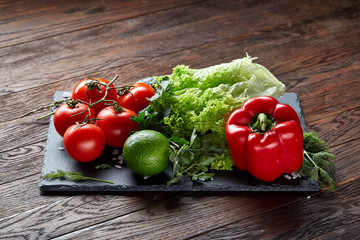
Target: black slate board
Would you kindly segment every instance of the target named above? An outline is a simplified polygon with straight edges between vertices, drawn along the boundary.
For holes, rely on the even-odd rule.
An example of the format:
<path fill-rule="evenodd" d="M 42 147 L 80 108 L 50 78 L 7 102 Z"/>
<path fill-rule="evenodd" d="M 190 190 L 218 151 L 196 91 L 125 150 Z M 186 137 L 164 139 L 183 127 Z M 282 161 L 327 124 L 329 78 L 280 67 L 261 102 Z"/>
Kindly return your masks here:
<path fill-rule="evenodd" d="M 310 182 L 306 179 L 302 178 L 289 179 L 283 176 L 271 183 L 263 182 L 254 178 L 246 172 L 236 169 L 232 171 L 217 171 L 213 180 L 204 182 L 198 181 L 184 180 L 178 184 L 166 188 L 166 183 L 171 177 L 171 171 L 170 167 L 161 174 L 147 178 L 137 175 L 127 168 L 125 164 L 119 165 L 118 154 L 115 154 L 115 149 L 107 147 L 99 158 L 93 162 L 85 163 L 80 163 L 75 161 L 69 157 L 63 147 L 62 138 L 55 130 L 52 117 L 51 116 L 47 140 L 44 155 L 44 160 L 42 168 L 42 176 L 51 171 L 56 171 L 58 168 L 66 171 L 77 171 L 85 176 L 102 179 L 113 182 L 113 184 L 91 181 L 74 182 L 65 180 L 50 180 L 40 179 L 40 190 L 44 192 L 70 192 L 74 193 L 93 192 L 120 192 L 179 191 L 228 192 L 239 191 L 250 191 L 254 192 L 259 191 L 288 191 L 309 192 L 320 191 L 319 185 L 314 182 Z M 300 104 L 299 99 L 296 93 L 286 93 L 277 100 L 290 105 L 296 110 L 305 131 L 305 124 Z M 94 167 L 102 163 L 108 163 L 112 165 L 111 169 L 97 170 Z M 58 100 L 63 98 L 66 92 L 56 92 L 54 96 L 54 100 Z"/>

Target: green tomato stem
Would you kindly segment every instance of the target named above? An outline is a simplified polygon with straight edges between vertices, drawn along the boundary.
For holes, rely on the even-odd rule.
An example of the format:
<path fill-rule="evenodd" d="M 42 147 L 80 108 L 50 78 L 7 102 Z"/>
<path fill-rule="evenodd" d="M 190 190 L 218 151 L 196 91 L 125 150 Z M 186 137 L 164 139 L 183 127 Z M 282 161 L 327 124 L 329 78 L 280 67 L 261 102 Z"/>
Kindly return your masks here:
<path fill-rule="evenodd" d="M 55 112 L 52 112 L 36 119 L 38 121 L 44 119 L 53 115 L 54 115 Z"/>

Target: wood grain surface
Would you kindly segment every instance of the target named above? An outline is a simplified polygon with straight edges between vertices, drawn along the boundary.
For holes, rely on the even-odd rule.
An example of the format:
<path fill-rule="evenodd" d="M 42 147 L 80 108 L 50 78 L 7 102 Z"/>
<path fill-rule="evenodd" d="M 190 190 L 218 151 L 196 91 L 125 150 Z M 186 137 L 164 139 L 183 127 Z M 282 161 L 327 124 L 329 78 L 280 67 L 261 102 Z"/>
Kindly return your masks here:
<path fill-rule="evenodd" d="M 0 5 L 0 71 L 2 75 L 0 93 L 0 212 L 0 239 L 357 239 L 360 222 L 360 158 L 360 0 L 302 1 L 245 1 L 217 0 L 189 1 L 184 0 L 126 1 L 69 1 L 1 0 Z M 49 111 L 44 110 L 22 117 L 25 113 L 51 103 L 54 91 L 71 91 L 78 81 L 89 76 L 103 77 L 110 79 L 119 74 L 118 84 L 131 83 L 145 77 L 170 73 L 177 64 L 185 64 L 197 69 L 244 57 L 246 53 L 258 58 L 257 62 L 267 67 L 286 87 L 286 91 L 295 92 L 299 95 L 308 131 L 315 131 L 325 140 L 336 157 L 336 190 L 313 193 L 166 193 L 88 194 L 73 195 L 67 194 L 50 195 L 39 192 L 39 182 L 49 120 L 34 121 Z"/>

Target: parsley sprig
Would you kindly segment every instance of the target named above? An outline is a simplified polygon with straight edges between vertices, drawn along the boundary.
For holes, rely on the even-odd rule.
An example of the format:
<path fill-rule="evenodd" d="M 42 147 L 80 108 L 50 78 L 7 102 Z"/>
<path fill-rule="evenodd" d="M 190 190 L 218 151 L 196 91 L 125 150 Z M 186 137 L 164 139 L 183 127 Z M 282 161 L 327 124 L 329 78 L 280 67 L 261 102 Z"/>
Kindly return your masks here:
<path fill-rule="evenodd" d="M 308 133 L 304 133 L 304 152 L 303 163 L 298 173 L 302 176 L 306 177 L 310 180 L 317 181 L 322 188 L 328 186 L 330 191 L 335 189 L 333 177 L 335 173 L 335 166 L 332 161 L 336 158 L 335 157 L 328 148 L 326 142 L 319 138 L 316 133 L 312 132 Z"/>
<path fill-rule="evenodd" d="M 172 91 L 172 85 L 169 80 L 168 76 L 160 76 L 162 77 L 157 77 L 158 81 L 156 84 L 156 91 L 153 97 L 148 100 L 151 101 L 150 106 L 139 112 L 138 117 L 131 117 L 131 119 L 139 124 L 139 129 L 152 129 L 166 134 L 171 135 L 171 132 L 167 131 L 164 125 L 164 118 L 169 116 L 171 110 L 170 107 L 163 107 L 168 105 L 167 103 L 171 102 L 174 97 Z"/>
<path fill-rule="evenodd" d="M 188 176 L 194 181 L 199 180 L 204 181 L 212 179 L 215 174 L 214 172 L 210 172 L 209 168 L 211 164 L 216 158 L 216 154 L 221 154 L 224 150 L 216 145 L 214 145 L 210 139 L 204 138 L 203 139 L 199 138 L 194 128 L 191 136 L 189 141 L 183 138 L 174 136 L 170 138 L 172 153 L 170 159 L 172 162 L 172 167 L 173 177 L 167 182 L 167 186 L 178 182 L 180 178 L 185 178 L 183 177 Z"/>
<path fill-rule="evenodd" d="M 81 181 L 90 180 L 102 182 L 106 183 L 115 184 L 112 182 L 100 179 L 89 177 L 84 176 L 81 174 L 77 172 L 73 171 L 67 172 L 63 170 L 58 169 L 56 172 L 52 171 L 41 178 L 49 180 L 56 179 L 64 179 L 74 181 L 76 182 Z"/>

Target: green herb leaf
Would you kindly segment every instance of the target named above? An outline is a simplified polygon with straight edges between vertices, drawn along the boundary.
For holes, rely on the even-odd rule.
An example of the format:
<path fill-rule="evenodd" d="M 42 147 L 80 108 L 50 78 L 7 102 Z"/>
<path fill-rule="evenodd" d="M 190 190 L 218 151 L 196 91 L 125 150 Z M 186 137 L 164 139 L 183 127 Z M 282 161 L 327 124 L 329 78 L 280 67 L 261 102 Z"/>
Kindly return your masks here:
<path fill-rule="evenodd" d="M 89 177 L 84 176 L 81 174 L 77 172 L 73 171 L 67 172 L 63 170 L 58 169 L 57 172 L 52 171 L 41 178 L 50 180 L 55 179 L 64 179 L 74 181 L 76 182 L 81 181 L 89 180 L 98 181 L 106 183 L 115 184 L 112 182 L 100 179 Z"/>
<path fill-rule="evenodd" d="M 172 86 L 167 76 L 160 77 L 154 77 L 157 81 L 155 93 L 153 97 L 149 99 L 151 104 L 145 109 L 140 112 L 137 117 L 131 117 L 131 119 L 139 124 L 139 129 L 150 129 L 155 130 L 161 132 L 165 134 L 172 135 L 168 128 L 167 131 L 164 127 L 164 118 L 168 117 L 171 111 L 171 107 L 165 103 L 171 102 L 173 99 Z"/>
<path fill-rule="evenodd" d="M 194 128 L 190 138 L 190 142 L 189 146 L 192 146 L 193 145 L 195 140 L 197 136 L 196 132 L 196 128 L 195 130 Z"/>
<path fill-rule="evenodd" d="M 171 87 L 171 85 L 168 76 L 162 76 L 160 77 L 156 77 L 158 81 L 157 83 L 156 90 L 156 91 L 153 97 L 148 100 L 151 101 L 160 100 L 158 99 L 169 97 L 169 91 Z"/>
<path fill-rule="evenodd" d="M 95 169 L 99 170 L 102 169 L 108 169 L 112 167 L 108 164 L 101 164 L 96 166 L 95 165 Z"/>
<path fill-rule="evenodd" d="M 191 180 L 196 181 L 198 180 L 203 181 L 210 180 L 214 176 L 214 172 L 209 172 L 209 169 L 212 163 L 216 158 L 217 154 L 224 152 L 218 146 L 214 145 L 210 139 L 203 139 L 199 138 L 195 129 L 192 133 L 190 141 L 183 138 L 178 137 L 174 137 L 170 138 L 181 144 L 170 141 L 171 144 L 172 154 L 170 158 L 173 164 L 173 177 L 167 183 L 167 187 L 178 182 L 179 178 L 185 178 L 187 175 Z"/>
<path fill-rule="evenodd" d="M 176 176 L 167 181 L 167 187 L 169 187 L 169 186 L 178 182 L 178 177 Z"/>
<path fill-rule="evenodd" d="M 189 144 L 189 141 L 188 141 L 184 138 L 173 136 L 170 138 L 169 139 L 172 143 L 178 145 L 176 146 L 180 146 L 180 147 L 186 144 Z"/>
<path fill-rule="evenodd" d="M 131 116 L 130 119 L 137 123 L 139 123 L 139 128 L 142 129 L 147 129 L 149 125 L 152 120 L 153 117 L 156 117 L 157 113 L 153 112 L 151 112 L 149 108 L 146 108 L 137 115 L 139 116 Z"/>
<path fill-rule="evenodd" d="M 333 177 L 335 173 L 335 166 L 332 161 L 336 158 L 335 157 L 328 148 L 326 142 L 319 138 L 316 133 L 313 132 L 309 133 L 304 133 L 304 156 L 303 163 L 298 173 L 302 176 L 306 177 L 310 180 L 317 181 L 322 188 L 328 186 L 330 191 L 335 189 Z"/>

